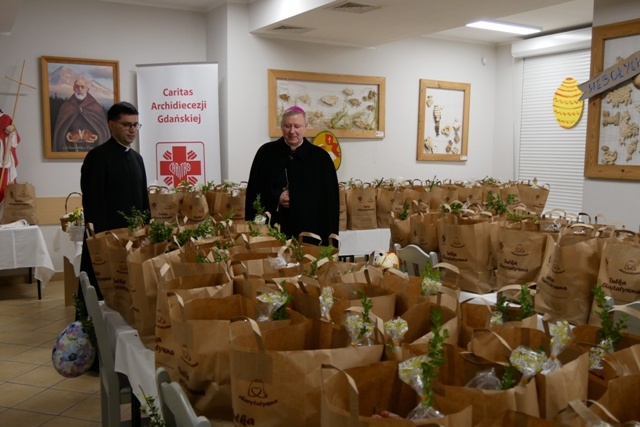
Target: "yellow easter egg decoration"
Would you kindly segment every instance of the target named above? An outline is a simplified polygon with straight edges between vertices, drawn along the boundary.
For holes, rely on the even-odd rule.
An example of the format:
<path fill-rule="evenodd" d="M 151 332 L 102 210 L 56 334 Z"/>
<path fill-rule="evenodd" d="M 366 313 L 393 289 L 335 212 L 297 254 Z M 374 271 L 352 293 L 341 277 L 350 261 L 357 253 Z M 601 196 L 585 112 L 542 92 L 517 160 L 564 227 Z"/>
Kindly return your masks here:
<path fill-rule="evenodd" d="M 313 140 L 313 144 L 322 148 L 329 153 L 330 156 L 333 161 L 336 170 L 338 170 L 341 164 L 342 153 L 340 145 L 336 136 L 332 133 L 328 131 L 322 131 L 317 134 Z"/>
<path fill-rule="evenodd" d="M 568 129 L 576 125 L 580 119 L 583 111 L 583 100 L 579 100 L 582 93 L 578 87 L 578 83 L 573 77 L 566 77 L 556 91 L 553 98 L 553 105 L 554 115 L 559 125 L 564 128 Z"/>

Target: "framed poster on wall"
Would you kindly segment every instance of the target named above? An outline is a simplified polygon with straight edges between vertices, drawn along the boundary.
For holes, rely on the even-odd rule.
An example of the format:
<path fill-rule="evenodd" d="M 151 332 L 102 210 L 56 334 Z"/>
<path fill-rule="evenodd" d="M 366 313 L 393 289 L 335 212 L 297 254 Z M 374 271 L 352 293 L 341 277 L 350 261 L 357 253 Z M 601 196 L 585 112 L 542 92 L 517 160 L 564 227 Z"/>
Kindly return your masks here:
<path fill-rule="evenodd" d="M 114 103 L 119 102 L 119 61 L 76 58 L 41 56 L 41 72 L 44 144 L 45 158 L 62 159 L 83 159 L 87 151 L 111 138 L 107 122 L 107 111 Z"/>
<path fill-rule="evenodd" d="M 290 106 L 298 106 L 305 110 L 308 123 L 306 136 L 310 138 L 323 131 L 330 131 L 340 138 L 359 138 L 380 139 L 385 137 L 385 78 L 351 75 L 345 75 L 277 70 L 269 69 L 268 75 L 269 117 L 269 136 L 274 137 L 281 137 L 280 122 L 282 114 Z"/>
<path fill-rule="evenodd" d="M 449 82 L 421 79 L 420 85 L 418 135 L 416 160 L 457 161 L 467 161 L 470 89 L 470 84 L 466 83 Z"/>

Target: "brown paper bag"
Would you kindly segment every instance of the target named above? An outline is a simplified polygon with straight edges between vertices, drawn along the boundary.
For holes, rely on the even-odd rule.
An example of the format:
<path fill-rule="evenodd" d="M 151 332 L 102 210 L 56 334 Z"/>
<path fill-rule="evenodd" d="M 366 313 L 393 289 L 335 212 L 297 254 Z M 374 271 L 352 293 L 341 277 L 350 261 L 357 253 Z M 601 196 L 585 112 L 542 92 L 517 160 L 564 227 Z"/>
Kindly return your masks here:
<path fill-rule="evenodd" d="M 339 194 L 340 206 L 339 210 L 340 214 L 339 219 L 339 231 L 343 231 L 347 230 L 347 191 L 345 187 L 345 183 L 339 183 Z"/>
<path fill-rule="evenodd" d="M 255 321 L 232 322 L 230 337 L 231 382 L 233 411 L 236 422 L 244 421 L 265 427 L 276 426 L 320 426 L 320 410 L 321 364 L 331 364 L 342 369 L 358 366 L 365 366 L 380 360 L 383 349 L 382 345 L 365 346 L 330 349 L 306 348 L 300 342 L 296 342 L 281 329 L 274 330 L 267 336 L 263 336 Z"/>
<path fill-rule="evenodd" d="M 506 411 L 486 419 L 475 425 L 475 427 L 511 427 L 515 426 L 520 427 L 558 427 L 558 424 L 551 420 L 531 416 L 513 411 Z"/>
<path fill-rule="evenodd" d="M 132 303 L 131 308 L 133 312 L 133 328 L 137 330 L 140 337 L 144 343 L 152 343 L 155 332 L 157 291 L 158 287 L 157 279 L 151 267 L 145 276 L 143 264 L 148 260 L 165 252 L 170 243 L 149 244 L 135 249 L 130 252 L 127 258 L 129 277 L 129 283 Z"/>
<path fill-rule="evenodd" d="M 550 186 L 546 184 L 539 186 L 534 178 L 533 182 L 522 182 L 516 185 L 519 196 L 519 202 L 525 204 L 530 210 L 534 211 L 537 215 L 541 215 L 545 210 L 546 201 L 547 201 L 550 190 Z"/>
<path fill-rule="evenodd" d="M 180 211 L 182 217 L 187 219 L 189 223 L 200 223 L 209 217 L 209 209 L 206 198 L 201 191 L 190 191 L 185 193 L 181 204 Z"/>
<path fill-rule="evenodd" d="M 106 234 L 106 243 L 109 255 L 109 262 L 111 273 L 111 280 L 113 284 L 113 295 L 111 308 L 119 312 L 128 324 L 133 326 L 135 324 L 134 313 L 132 309 L 132 300 L 130 280 L 127 258 L 131 252 L 137 245 L 137 241 L 128 240 L 127 238 L 121 238 L 115 233 L 108 231 Z"/>
<path fill-rule="evenodd" d="M 615 304 L 624 304 L 640 300 L 640 256 L 640 243 L 637 235 L 626 230 L 618 230 L 615 235 L 608 239 L 604 245 L 598 273 L 598 279 L 597 283 L 601 284 L 606 295 L 613 297 Z M 622 235 L 632 235 L 628 238 L 621 238 Z"/>
<path fill-rule="evenodd" d="M 148 189 L 148 194 L 151 214 L 151 218 L 163 222 L 176 222 L 180 211 L 180 197 L 178 193 L 170 191 L 167 187 L 155 186 L 150 186 Z"/>
<path fill-rule="evenodd" d="M 534 282 L 538 279 L 549 236 L 545 233 L 509 229 L 502 225 L 498 231 L 498 241 L 496 257 L 497 261 L 496 279 L 498 288 L 514 284 L 522 284 L 530 282 Z"/>
<path fill-rule="evenodd" d="M 224 219 L 228 217 L 234 220 L 245 218 L 245 210 L 246 188 L 240 187 L 233 187 L 225 191 L 221 191 L 216 198 L 216 203 L 213 217 L 217 220 Z"/>
<path fill-rule="evenodd" d="M 402 187 L 390 186 L 385 186 L 377 188 L 376 201 L 376 206 L 377 228 L 389 228 L 389 214 L 394 213 L 396 217 L 403 211 L 406 201 L 406 195 Z"/>
<path fill-rule="evenodd" d="M 365 366 L 341 370 L 330 365 L 322 365 L 322 376 L 321 427 L 348 427 L 364 425 L 371 427 L 380 426 L 391 426 L 406 427 L 436 424 L 442 426 L 463 427 L 472 425 L 471 407 L 462 403 L 436 395 L 434 404 L 444 417 L 433 419 L 409 420 L 405 418 L 419 403 L 418 393 L 398 378 L 398 363 L 394 361 L 386 361 Z M 403 418 L 375 418 L 372 416 L 383 411 L 388 411 Z"/>
<path fill-rule="evenodd" d="M 8 183 L 4 190 L 5 197 L 3 203 L 4 206 L 3 211 L 2 223 L 11 223 L 20 220 L 25 220 L 32 225 L 38 223 L 36 212 L 36 198 L 35 187 L 29 183 Z"/>
<path fill-rule="evenodd" d="M 183 276 L 167 280 L 159 280 L 158 285 L 158 292 L 156 304 L 155 343 L 155 361 L 157 366 L 163 366 L 170 372 L 175 373 L 180 352 L 180 346 L 174 336 L 170 316 L 170 309 L 167 295 L 172 292 L 181 296 L 184 301 L 201 298 L 224 298 L 232 295 L 233 291 L 232 283 L 226 272 L 220 274 L 205 274 L 193 276 Z M 144 267 L 153 263 L 153 259 L 143 263 Z"/>
<path fill-rule="evenodd" d="M 406 217 L 405 219 L 400 219 L 393 211 L 388 214 L 387 224 L 390 229 L 390 245 L 392 248 L 396 244 L 400 245 L 400 247 L 404 247 L 408 245 L 410 241 L 410 235 L 411 231 L 410 226 L 410 217 Z"/>
<path fill-rule="evenodd" d="M 438 211 L 431 212 L 418 208 L 419 212 L 409 217 L 409 244 L 413 244 L 419 247 L 427 253 L 439 251 L 438 232 L 438 221 L 442 216 L 442 212 L 438 210 Z"/>
<path fill-rule="evenodd" d="M 524 384 L 520 383 L 516 386 L 508 390 L 488 390 L 466 387 L 466 384 L 480 372 L 493 368 L 499 378 L 504 374 L 502 365 L 481 360 L 468 355 L 461 349 L 455 346 L 445 345 L 445 363 L 440 368 L 439 376 L 434 384 L 434 391 L 439 395 L 454 399 L 461 403 L 473 405 L 473 421 L 474 425 L 503 411 L 508 410 L 520 412 L 533 417 L 539 417 L 539 409 L 537 400 L 535 380 Z"/>
<path fill-rule="evenodd" d="M 365 183 L 360 186 L 351 187 L 347 192 L 347 230 L 364 230 L 377 228 L 376 203 L 376 189 L 369 184 Z"/>
<path fill-rule="evenodd" d="M 496 288 L 495 279 L 493 271 L 493 255 L 491 233 L 491 225 L 487 219 L 474 219 L 462 220 L 453 215 L 447 215 L 439 220 L 438 225 L 439 247 L 442 261 L 456 266 L 459 270 L 459 275 L 447 270 L 443 271 L 442 279 L 444 283 L 452 284 L 465 291 L 481 294 L 490 292 Z"/>
<path fill-rule="evenodd" d="M 535 300 L 535 308 L 537 312 L 550 315 L 551 320 L 566 320 L 573 324 L 583 324 L 587 322 L 593 298 L 592 289 L 596 282 L 600 263 L 600 254 L 597 240 L 592 229 L 578 224 L 579 227 L 574 226 L 563 230 L 556 244 L 552 239 L 547 239 L 544 261 L 537 283 L 537 292 Z"/>

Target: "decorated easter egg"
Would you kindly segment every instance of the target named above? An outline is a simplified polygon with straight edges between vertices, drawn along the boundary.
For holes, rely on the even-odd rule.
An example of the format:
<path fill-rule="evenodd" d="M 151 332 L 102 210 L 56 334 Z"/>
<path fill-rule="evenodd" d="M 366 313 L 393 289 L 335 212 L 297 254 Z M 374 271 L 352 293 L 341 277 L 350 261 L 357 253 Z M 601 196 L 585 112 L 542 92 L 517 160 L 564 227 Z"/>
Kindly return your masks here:
<path fill-rule="evenodd" d="M 385 270 L 389 268 L 395 268 L 395 269 L 399 268 L 399 260 L 396 254 L 392 252 L 388 252 L 380 250 L 376 250 L 374 253 L 374 264 L 379 267 Z"/>
<path fill-rule="evenodd" d="M 78 377 L 90 369 L 96 356 L 96 350 L 80 321 L 75 321 L 65 328 L 57 338 L 52 351 L 52 362 L 54 367 L 59 374 L 65 377 L 70 378 Z"/>
<path fill-rule="evenodd" d="M 322 148 L 327 151 L 331 158 L 334 164 L 336 170 L 338 170 L 341 164 L 342 153 L 340 145 L 338 140 L 336 136 L 332 133 L 328 131 L 322 131 L 317 134 L 313 140 L 313 144 Z"/>
<path fill-rule="evenodd" d="M 584 101 L 579 99 L 582 93 L 578 87 L 578 83 L 573 77 L 566 77 L 563 81 L 554 94 L 553 103 L 554 116 L 561 127 L 568 129 L 576 125 L 580 119 L 583 111 L 583 105 Z"/>

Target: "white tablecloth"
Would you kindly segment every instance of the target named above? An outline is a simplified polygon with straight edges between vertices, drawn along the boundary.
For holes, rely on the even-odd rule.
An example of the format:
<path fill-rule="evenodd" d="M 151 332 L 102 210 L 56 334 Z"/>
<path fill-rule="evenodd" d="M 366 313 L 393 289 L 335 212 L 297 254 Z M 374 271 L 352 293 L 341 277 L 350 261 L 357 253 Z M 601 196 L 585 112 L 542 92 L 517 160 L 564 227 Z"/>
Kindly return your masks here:
<path fill-rule="evenodd" d="M 82 242 L 76 242 L 71 240 L 68 233 L 65 232 L 59 227 L 54 238 L 53 247 L 55 253 L 60 254 L 65 258 L 73 265 L 75 276 L 78 277 L 80 272 L 80 267 L 82 251 Z"/>
<path fill-rule="evenodd" d="M 354 256 L 358 257 L 368 255 L 379 248 L 387 252 L 390 248 L 390 229 L 386 228 L 381 229 L 361 230 L 347 230 L 339 232 L 340 244 L 339 256 Z"/>
<path fill-rule="evenodd" d="M 103 315 L 109 341 L 114 350 L 115 366 L 115 371 L 127 376 L 134 392 L 143 407 L 147 406 L 142 391 L 148 396 L 157 398 L 157 389 L 155 379 L 155 353 L 143 345 L 136 330 L 130 326 L 118 312 L 110 308 L 100 301 L 100 305 Z"/>
<path fill-rule="evenodd" d="M 39 226 L 28 226 L 0 227 L 0 270 L 5 269 L 28 268 L 35 267 L 35 278 L 41 282 L 45 287 L 54 273 L 54 267 L 43 236 Z"/>

